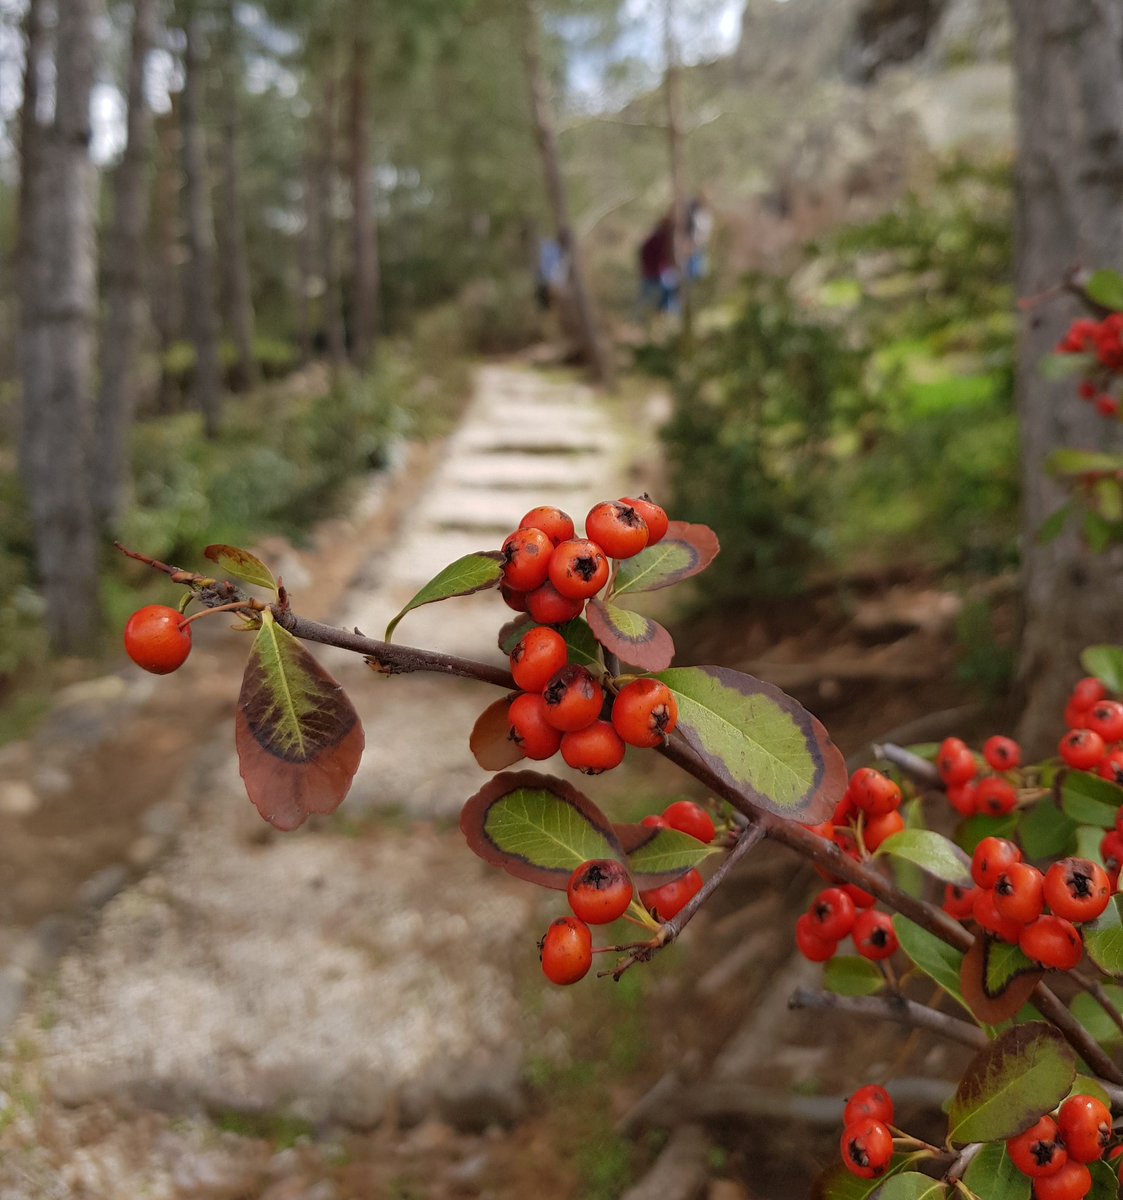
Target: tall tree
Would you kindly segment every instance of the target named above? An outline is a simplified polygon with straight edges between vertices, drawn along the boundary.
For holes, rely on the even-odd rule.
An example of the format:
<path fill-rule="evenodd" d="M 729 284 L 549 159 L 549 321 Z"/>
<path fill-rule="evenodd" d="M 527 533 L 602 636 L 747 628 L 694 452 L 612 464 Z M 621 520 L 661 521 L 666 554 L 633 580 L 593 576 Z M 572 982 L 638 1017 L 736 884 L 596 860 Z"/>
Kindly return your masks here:
<path fill-rule="evenodd" d="M 180 103 L 186 229 L 188 246 L 186 273 L 187 319 L 196 354 L 194 381 L 194 399 L 203 416 L 205 434 L 209 438 L 216 437 L 220 429 L 222 388 L 215 300 L 215 239 L 202 117 L 203 69 L 201 17 L 195 0 L 184 0 L 183 24 L 184 46 L 184 80 Z"/>
<path fill-rule="evenodd" d="M 690 352 L 693 336 L 693 307 L 688 266 L 689 251 L 685 244 L 687 228 L 687 186 L 684 153 L 681 71 L 675 24 L 676 8 L 674 0 L 664 0 L 664 49 L 665 59 L 664 90 L 672 204 L 671 209 L 673 224 L 672 246 L 682 301 L 682 321 L 683 347 L 686 353 Z"/>
<path fill-rule="evenodd" d="M 146 224 L 146 168 L 149 156 L 151 116 L 145 89 L 145 68 L 153 40 L 154 0 L 134 0 L 132 32 L 126 88 L 127 118 L 125 148 L 113 180 L 113 215 L 104 258 L 105 300 L 101 352 L 101 370 L 96 417 L 97 468 L 93 478 L 95 508 L 102 526 L 111 530 L 126 508 L 128 485 L 128 447 L 137 394 L 137 355 L 145 309 L 143 269 Z"/>
<path fill-rule="evenodd" d="M 1074 266 L 1123 268 L 1123 7 L 1115 0 L 1018 0 L 1010 5 L 1014 21 L 1018 130 L 1016 234 L 1017 284 L 1021 296 L 1035 295 L 1060 283 Z M 1069 687 L 1079 672 L 1079 651 L 1091 642 L 1119 640 L 1119 592 L 1123 569 L 1123 550 L 1094 556 L 1071 529 L 1047 545 L 1036 540 L 1036 531 L 1065 498 L 1045 471 L 1049 453 L 1061 446 L 1107 447 L 1110 423 L 1071 397 L 1071 384 L 1044 379 L 1039 365 L 1079 306 L 1069 298 L 1026 313 L 1019 330 L 1017 380 L 1023 445 L 1025 621 L 1021 674 L 1027 700 L 1021 736 L 1037 751 L 1052 744 Z"/>
<path fill-rule="evenodd" d="M 319 219 L 318 241 L 322 259 L 322 271 L 324 284 L 322 313 L 330 362 L 336 370 L 346 362 L 346 346 L 341 275 L 335 214 L 337 170 L 336 126 L 337 92 L 334 63 L 329 62 L 322 89 L 319 119 L 310 123 L 314 137 L 318 135 L 319 152 L 312 155 L 316 168 L 317 202 L 315 206 Z"/>
<path fill-rule="evenodd" d="M 353 36 L 348 74 L 348 109 L 349 165 L 352 207 L 352 246 L 353 262 L 351 315 L 353 360 L 361 367 L 367 363 L 378 331 L 379 315 L 379 267 L 377 229 L 372 190 L 372 156 L 369 112 L 370 100 L 370 43 L 361 6 L 357 6 L 355 13 L 356 29 Z"/>
<path fill-rule="evenodd" d="M 34 525 L 38 574 L 46 606 L 46 624 L 53 648 L 64 653 L 87 650 L 99 623 L 96 526 L 90 496 L 88 459 L 92 435 L 94 330 L 96 297 L 96 175 L 90 155 L 91 136 L 90 106 L 99 46 L 100 0 L 66 0 L 57 10 L 55 65 L 55 109 L 52 123 L 40 132 L 31 111 L 23 125 L 25 165 L 33 164 L 26 180 L 20 218 L 28 225 L 21 240 L 26 252 L 21 345 L 22 410 L 21 470 Z M 35 61 L 29 62 L 29 77 L 35 73 Z"/>
<path fill-rule="evenodd" d="M 149 306 L 161 355 L 182 335 L 182 292 L 179 276 L 180 219 L 180 193 L 182 182 L 180 136 L 180 93 L 172 93 L 170 110 L 156 116 L 154 121 L 155 143 L 155 171 L 151 205 Z"/>

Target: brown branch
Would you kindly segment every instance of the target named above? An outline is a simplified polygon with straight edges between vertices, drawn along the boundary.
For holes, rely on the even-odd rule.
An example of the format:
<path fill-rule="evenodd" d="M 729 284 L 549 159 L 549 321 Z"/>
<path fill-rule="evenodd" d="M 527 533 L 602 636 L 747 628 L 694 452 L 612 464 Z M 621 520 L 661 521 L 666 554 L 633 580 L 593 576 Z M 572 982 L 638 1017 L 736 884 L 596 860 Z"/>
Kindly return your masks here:
<path fill-rule="evenodd" d="M 832 993 L 800 988 L 792 995 L 788 1008 L 838 1012 L 846 1014 L 890 1020 L 908 1027 L 923 1028 L 976 1050 L 988 1045 L 988 1039 L 984 1031 L 978 1027 L 896 994 L 882 996 L 846 997 Z"/>
<path fill-rule="evenodd" d="M 882 759 L 897 767 L 922 784 L 940 785 L 940 777 L 934 764 L 893 743 L 873 744 L 872 750 L 875 757 Z"/>

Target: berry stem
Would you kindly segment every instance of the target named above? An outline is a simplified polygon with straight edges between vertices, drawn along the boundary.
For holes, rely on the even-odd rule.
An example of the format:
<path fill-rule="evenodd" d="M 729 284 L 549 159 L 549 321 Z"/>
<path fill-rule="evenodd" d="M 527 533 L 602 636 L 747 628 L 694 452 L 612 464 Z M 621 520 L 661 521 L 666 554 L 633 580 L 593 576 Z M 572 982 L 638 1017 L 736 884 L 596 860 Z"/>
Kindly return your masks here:
<path fill-rule="evenodd" d="M 965 1146 L 950 1166 L 945 1174 L 947 1181 L 961 1187 L 964 1196 L 973 1197 L 974 1193 L 961 1184 L 961 1179 L 975 1156 L 983 1149 L 984 1143 L 972 1143 Z"/>
<path fill-rule="evenodd" d="M 247 609 L 260 611 L 264 606 L 259 603 L 255 604 L 247 599 L 232 602 L 225 604 L 204 608 L 188 617 L 180 625 L 181 629 L 194 622 L 213 614 L 228 611 L 243 611 Z"/>

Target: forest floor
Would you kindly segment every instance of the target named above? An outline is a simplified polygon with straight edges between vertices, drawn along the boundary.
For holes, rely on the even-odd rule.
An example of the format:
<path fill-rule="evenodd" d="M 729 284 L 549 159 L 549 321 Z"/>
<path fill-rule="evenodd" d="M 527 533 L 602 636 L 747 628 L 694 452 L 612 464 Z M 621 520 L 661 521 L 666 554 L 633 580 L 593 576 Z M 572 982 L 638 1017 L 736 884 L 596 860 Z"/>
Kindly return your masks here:
<path fill-rule="evenodd" d="M 836 1154 L 838 1097 L 857 1082 L 893 1076 L 915 1100 L 919 1128 L 935 1097 L 916 1077 L 953 1078 L 955 1053 L 786 1011 L 789 993 L 819 973 L 792 953 L 791 927 L 815 879 L 797 860 L 766 854 L 746 862 L 674 950 L 616 984 L 588 979 L 577 989 L 552 990 L 539 975 L 534 942 L 560 906 L 472 858 L 455 826 L 460 805 L 485 779 L 467 751 L 467 730 L 488 699 L 476 684 L 440 678 L 375 679 L 353 655 L 316 651 L 353 697 L 367 729 L 367 756 L 340 813 L 285 836 L 272 832 L 244 799 L 229 728 L 245 646 L 212 621 L 198 631 L 192 659 L 174 679 L 139 678 L 129 667 L 65 691 L 33 738 L 0 749 L 0 1031 L 0 1200 L 346 1200 L 537 1196 L 544 1200 L 617 1197 L 660 1162 L 634 1199 L 793 1200 Z M 458 555 L 497 544 L 525 510 L 546 501 L 581 515 L 595 500 L 658 484 L 656 448 L 644 434 L 661 416 L 660 396 L 612 402 L 561 376 L 494 364 L 478 368 L 475 400 L 443 444 L 411 447 L 389 474 L 374 479 L 347 519 L 327 523 L 306 553 L 278 543 L 259 548 L 290 585 L 298 612 L 376 634 L 420 584 Z M 826 583 L 793 602 L 690 621 L 673 608 L 659 611 L 678 637 L 680 661 L 721 662 L 772 679 L 817 711 L 848 756 L 887 733 L 907 742 L 970 729 L 977 716 L 955 676 L 957 596 L 938 581 L 900 574 Z M 493 638 L 507 611 L 488 593 L 411 612 L 398 640 L 500 662 Z M 657 756 L 635 756 L 622 771 L 587 785 L 615 813 L 639 816 L 688 791 Z"/>

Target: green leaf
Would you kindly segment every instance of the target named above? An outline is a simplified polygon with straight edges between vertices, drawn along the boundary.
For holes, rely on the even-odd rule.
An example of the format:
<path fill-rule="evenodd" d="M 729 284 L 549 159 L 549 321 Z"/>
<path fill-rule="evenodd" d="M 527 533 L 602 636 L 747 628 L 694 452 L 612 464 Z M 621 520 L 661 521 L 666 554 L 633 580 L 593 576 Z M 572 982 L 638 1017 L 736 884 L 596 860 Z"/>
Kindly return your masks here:
<path fill-rule="evenodd" d="M 1081 531 L 1085 541 L 1090 549 L 1095 553 L 1102 553 L 1119 537 L 1123 534 L 1123 529 L 1105 520 L 1096 512 L 1088 509 L 1084 514 Z"/>
<path fill-rule="evenodd" d="M 1017 836 L 1027 858 L 1032 860 L 1051 859 L 1064 856 L 1070 852 L 1075 842 L 1076 823 L 1058 809 L 1052 801 L 1046 798 L 1023 811 L 1018 819 Z"/>
<path fill-rule="evenodd" d="M 980 930 L 976 934 L 975 941 L 963 957 L 960 984 L 962 995 L 977 1019 L 992 1026 L 1018 1016 L 1044 972 L 1041 967 L 1033 963 L 1016 947 L 1003 942 Z"/>
<path fill-rule="evenodd" d="M 994 816 L 978 814 L 967 818 L 955 828 L 955 841 L 968 855 L 972 854 L 981 841 L 990 836 L 1012 838 L 1017 822 L 1017 817 L 1014 813 L 1003 816 Z"/>
<path fill-rule="evenodd" d="M 311 814 L 333 813 L 349 790 L 364 749 L 364 733 L 357 713 L 337 681 L 322 668 L 300 642 L 276 623 L 271 612 L 266 608 L 247 663 L 236 708 L 235 737 L 240 771 L 251 801 L 266 820 L 281 830 L 296 829 Z"/>
<path fill-rule="evenodd" d="M 1087 500 L 1104 520 L 1117 526 L 1123 519 L 1123 487 L 1117 478 L 1108 477 L 1096 480 L 1087 494 Z"/>
<path fill-rule="evenodd" d="M 1091 995 L 1080 991 L 1073 999 L 1070 1006 L 1073 1014 L 1079 1022 L 1097 1041 L 1106 1046 L 1114 1046 L 1123 1040 L 1123 1033 Z M 1115 985 L 1106 985 L 1105 990 L 1118 1008 L 1123 999 L 1123 990 Z"/>
<path fill-rule="evenodd" d="M 649 831 L 651 836 L 629 849 L 628 858 L 629 868 L 634 876 L 665 876 L 673 878 L 698 865 L 714 854 L 721 852 L 719 847 L 703 843 L 691 836 L 680 831 L 667 828 L 656 828 Z M 645 879 L 644 887 L 658 886 L 655 881 Z"/>
<path fill-rule="evenodd" d="M 1073 507 L 1071 503 L 1065 503 L 1053 512 L 1042 523 L 1036 532 L 1035 539 L 1039 545 L 1047 545 L 1054 541 L 1060 536 L 1072 513 Z"/>
<path fill-rule="evenodd" d="M 1003 1141 L 986 1144 L 973 1159 L 963 1177 L 963 1181 L 975 1194 L 988 1200 L 1031 1200 L 1032 1181 L 1012 1164 Z"/>
<path fill-rule="evenodd" d="M 588 860 L 624 859 L 623 850 L 609 820 L 593 803 L 565 781 L 528 771 L 499 774 L 465 804 L 459 823 L 471 849 L 483 859 L 517 877 L 556 890 L 564 890 L 573 871 Z"/>
<path fill-rule="evenodd" d="M 907 894 L 919 899 L 924 897 L 926 890 L 926 882 L 924 874 L 917 865 L 902 858 L 896 858 L 893 864 L 894 876 L 897 886 Z M 903 809 L 907 829 L 925 829 L 924 821 L 923 804 L 918 797 L 907 803 Z"/>
<path fill-rule="evenodd" d="M 1075 856 L 1088 859 L 1101 866 L 1105 865 L 1100 847 L 1105 833 L 1102 828 L 1091 826 L 1078 826 L 1075 835 Z"/>
<path fill-rule="evenodd" d="M 988 994 L 994 996 L 1002 992 L 1015 976 L 1036 970 L 1036 964 L 1017 946 L 998 939 L 991 939 L 986 958 L 985 987 Z"/>
<path fill-rule="evenodd" d="M 1114 645 L 1096 645 L 1088 647 L 1082 652 L 1080 660 L 1083 668 L 1087 673 L 1100 679 L 1108 690 L 1114 693 L 1123 693 L 1123 647 Z"/>
<path fill-rule="evenodd" d="M 467 595 L 496 586 L 502 578 L 503 556 L 500 551 L 481 551 L 464 556 L 442 569 L 433 579 L 426 583 L 389 623 L 384 636 L 386 641 L 390 641 L 398 624 L 407 613 L 423 605 L 454 597 Z"/>
<path fill-rule="evenodd" d="M 989 1142 L 1013 1137 L 1028 1128 L 1045 1113 L 1051 1111 L 1067 1094 L 1076 1074 L 1075 1056 L 1059 1031 L 1045 1023 L 1034 1022 L 1013 1027 L 980 1051 L 970 1063 L 951 1102 L 949 1110 L 949 1141 L 960 1144 L 978 1141 Z"/>
<path fill-rule="evenodd" d="M 249 583 L 277 593 L 277 583 L 268 567 L 254 555 L 244 549 L 223 544 L 208 545 L 204 550 L 205 557 L 219 565 L 223 571 Z"/>
<path fill-rule="evenodd" d="M 886 855 L 907 860 L 914 863 L 938 879 L 962 886 L 971 883 L 970 860 L 967 855 L 948 839 L 933 831 L 922 829 L 905 829 L 882 842 L 875 853 L 874 857 Z"/>
<path fill-rule="evenodd" d="M 668 587 L 699 573 L 707 567 L 719 551 L 718 538 L 708 526 L 675 521 L 670 523 L 667 533 L 659 543 L 620 563 L 609 597 L 616 598 L 629 593 L 646 592 Z"/>
<path fill-rule="evenodd" d="M 821 723 L 790 697 L 777 688 L 745 674 L 725 668 L 708 666 L 670 669 L 657 675 L 675 694 L 679 712 L 678 729 L 694 751 L 717 776 L 757 806 L 786 818 L 810 824 L 827 818 L 847 787 L 848 779 L 845 762 Z"/>
<path fill-rule="evenodd" d="M 652 619 L 607 601 L 593 600 L 586 606 L 586 619 L 595 637 L 605 649 L 625 662 L 646 671 L 660 671 L 669 666 L 674 657 L 674 643 L 668 631 Z"/>
<path fill-rule="evenodd" d="M 898 914 L 891 918 L 901 948 L 912 962 L 969 1012 L 969 1008 L 962 994 L 960 983 L 963 954 L 910 920 Z"/>
<path fill-rule="evenodd" d="M 1123 802 L 1123 787 L 1091 773 L 1074 770 L 1059 770 L 1052 788 L 1055 795 L 1059 793 L 1060 803 L 1065 814 L 1078 824 L 1095 826 L 1101 829 L 1113 829 L 1118 811 Z"/>
<path fill-rule="evenodd" d="M 1039 368 L 1043 377 L 1050 380 L 1058 380 L 1086 374 L 1096 365 L 1095 355 L 1083 353 L 1055 353 L 1042 358 Z"/>
<path fill-rule="evenodd" d="M 1102 307 L 1116 311 L 1123 311 L 1123 276 L 1110 269 L 1095 270 L 1084 286 L 1084 290 L 1089 299 Z"/>
<path fill-rule="evenodd" d="M 887 1173 L 880 1178 L 872 1180 L 863 1180 L 850 1173 L 840 1161 L 836 1163 L 818 1176 L 812 1184 L 811 1200 L 869 1200 L 877 1188 L 884 1186 L 885 1182 L 901 1171 L 907 1162 L 906 1155 L 894 1155 Z"/>
<path fill-rule="evenodd" d="M 1090 1095 L 1104 1103 L 1110 1109 L 1112 1105 L 1112 1099 L 1099 1081 L 1091 1077 L 1078 1074 L 1075 1079 L 1069 1093 L 1070 1096 L 1081 1095 Z"/>
<path fill-rule="evenodd" d="M 1082 927 L 1086 954 L 1104 973 L 1114 977 L 1123 976 L 1123 920 L 1119 906 L 1123 901 L 1123 895 L 1117 894 L 1097 920 Z"/>
<path fill-rule="evenodd" d="M 823 986 L 829 991 L 846 996 L 862 996 L 875 994 L 885 986 L 885 977 L 872 961 L 856 956 L 836 956 L 825 964 L 823 975 Z"/>
<path fill-rule="evenodd" d="M 1089 1169 L 1092 1176 L 1092 1190 L 1086 1195 L 1085 1200 L 1118 1200 L 1120 1193 L 1120 1181 L 1115 1171 L 1109 1163 L 1102 1160 L 1089 1164 Z"/>
<path fill-rule="evenodd" d="M 527 614 L 522 614 L 500 626 L 497 641 L 498 647 L 501 652 L 509 656 L 514 651 L 515 647 L 525 634 L 531 629 L 537 627 L 537 622 Z"/>
<path fill-rule="evenodd" d="M 870 1200 L 944 1200 L 948 1194 L 946 1184 L 918 1172 L 908 1171 L 895 1176 L 883 1183 L 871 1194 Z"/>
<path fill-rule="evenodd" d="M 600 647 L 589 625 L 584 619 L 579 617 L 557 628 L 567 643 L 569 662 L 594 669 L 595 674 L 603 669 L 600 652 Z"/>
<path fill-rule="evenodd" d="M 1050 473 L 1062 477 L 1079 477 L 1085 475 L 1119 471 L 1123 466 L 1123 455 L 1115 453 L 1064 448 L 1053 452 L 1046 464 Z"/>

